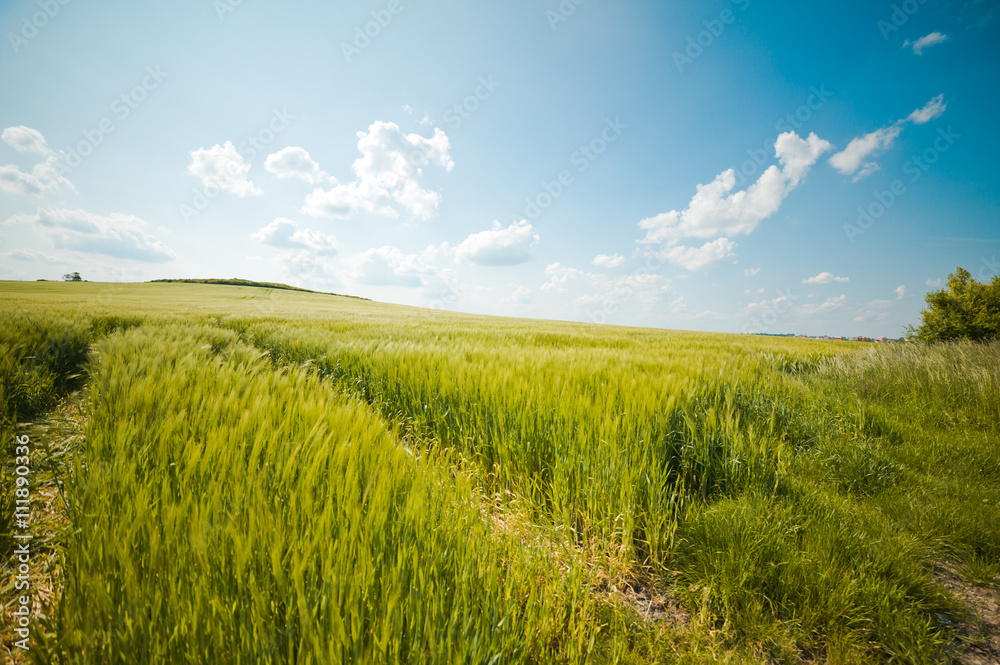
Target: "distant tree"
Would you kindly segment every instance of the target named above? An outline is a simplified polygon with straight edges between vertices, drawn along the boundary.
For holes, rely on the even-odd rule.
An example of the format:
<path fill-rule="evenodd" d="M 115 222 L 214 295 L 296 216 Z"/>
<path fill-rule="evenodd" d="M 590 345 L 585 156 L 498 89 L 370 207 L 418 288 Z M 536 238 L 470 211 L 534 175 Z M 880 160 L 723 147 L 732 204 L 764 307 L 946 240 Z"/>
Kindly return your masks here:
<path fill-rule="evenodd" d="M 74 272 L 68 273 L 63 275 L 63 281 L 72 282 L 78 282 L 83 281 L 79 273 L 80 272 Z"/>
<path fill-rule="evenodd" d="M 995 276 L 990 283 L 980 282 L 972 278 L 968 271 L 960 267 L 948 277 L 947 288 L 927 293 L 925 297 L 927 307 L 921 314 L 923 323 L 917 328 L 909 327 L 908 338 L 925 341 L 972 340 L 983 340 L 1000 339 L 1000 276 Z"/>

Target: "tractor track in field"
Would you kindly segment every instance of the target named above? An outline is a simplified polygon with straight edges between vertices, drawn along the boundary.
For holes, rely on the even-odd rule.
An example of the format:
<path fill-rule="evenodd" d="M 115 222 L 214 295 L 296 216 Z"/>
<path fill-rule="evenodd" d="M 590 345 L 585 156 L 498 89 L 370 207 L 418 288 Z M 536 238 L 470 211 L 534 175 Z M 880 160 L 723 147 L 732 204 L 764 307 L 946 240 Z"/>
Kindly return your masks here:
<path fill-rule="evenodd" d="M 15 591 L 13 569 L 3 568 L 3 625 L 0 629 L 0 656 L 12 663 L 25 663 L 26 652 L 16 648 L 14 642 L 20 638 L 14 633 L 17 597 L 27 594 L 32 598 L 29 645 L 36 641 L 38 632 L 43 630 L 43 621 L 49 618 L 61 595 L 63 581 L 60 538 L 68 524 L 62 492 L 62 484 L 73 472 L 73 459 L 82 449 L 86 417 L 84 408 L 85 390 L 79 390 L 63 398 L 55 408 L 30 422 L 17 423 L 17 436 L 29 436 L 33 480 L 30 525 L 31 570 L 28 577 L 29 590 Z"/>
<path fill-rule="evenodd" d="M 953 625 L 958 636 L 954 645 L 956 662 L 962 665 L 995 665 L 1000 662 L 1000 592 L 995 588 L 970 583 L 952 563 L 940 563 L 935 572 L 938 583 L 961 600 L 969 612 L 968 616 Z"/>

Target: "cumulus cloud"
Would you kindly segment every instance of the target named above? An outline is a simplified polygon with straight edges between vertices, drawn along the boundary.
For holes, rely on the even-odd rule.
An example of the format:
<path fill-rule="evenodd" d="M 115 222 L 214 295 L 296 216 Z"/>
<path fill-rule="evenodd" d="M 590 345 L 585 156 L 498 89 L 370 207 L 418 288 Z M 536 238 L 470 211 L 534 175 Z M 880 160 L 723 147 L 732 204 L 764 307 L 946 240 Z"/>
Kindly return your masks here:
<path fill-rule="evenodd" d="M 430 138 L 414 134 L 404 134 L 395 123 L 376 121 L 369 128 L 368 132 L 358 132 L 358 148 L 362 156 L 355 161 L 352 168 L 357 178 L 352 182 L 337 185 L 327 190 L 318 187 L 307 197 L 304 212 L 312 215 L 339 218 L 348 218 L 361 212 L 397 218 L 399 213 L 394 204 L 401 207 L 414 217 L 426 220 L 438 215 L 440 193 L 423 188 L 424 169 L 432 164 L 450 172 L 454 165 L 450 155 L 450 140 L 444 131 L 436 128 Z"/>
<path fill-rule="evenodd" d="M 492 229 L 469 235 L 456 249 L 456 260 L 483 266 L 511 266 L 527 262 L 531 257 L 531 250 L 539 241 L 539 236 L 533 226 L 525 220 L 511 224 L 505 228 L 498 222 L 494 220 Z"/>
<path fill-rule="evenodd" d="M 337 254 L 337 242 L 335 236 L 300 227 L 295 221 L 279 217 L 249 236 L 256 242 L 282 250 L 276 259 L 286 279 L 297 285 L 308 284 L 325 286 L 339 284 L 334 266 L 330 259 Z"/>
<path fill-rule="evenodd" d="M 942 43 L 948 39 L 948 35 L 934 31 L 918 39 L 912 43 L 912 49 L 915 54 L 922 55 L 924 49 L 930 46 Z M 910 45 L 910 41 L 904 42 L 904 46 Z"/>
<path fill-rule="evenodd" d="M 756 276 L 760 272 L 761 268 L 748 268 L 744 270 L 744 275 L 748 277 Z"/>
<path fill-rule="evenodd" d="M 292 220 L 284 218 L 276 218 L 269 224 L 249 236 L 254 240 L 263 244 L 282 249 L 289 249 L 308 250 L 325 254 L 335 254 L 337 246 L 336 237 L 308 229 L 300 229 L 297 223 Z"/>
<path fill-rule="evenodd" d="M 136 217 L 117 213 L 106 216 L 95 215 L 80 209 L 39 209 L 36 214 L 19 216 L 18 221 L 38 226 L 57 248 L 95 253 L 113 257 L 155 263 L 167 262 L 176 258 L 176 254 L 161 242 L 144 231 L 148 223 Z"/>
<path fill-rule="evenodd" d="M 583 307 L 589 319 L 595 323 L 607 322 L 608 315 L 617 314 L 630 305 L 646 311 L 662 302 L 662 295 L 671 289 L 669 280 L 658 274 L 642 271 L 638 271 L 627 275 L 609 276 L 605 274 L 583 273 L 579 275 L 594 293 L 574 298 L 574 304 Z M 681 309 L 675 308 L 675 313 L 679 313 Z"/>
<path fill-rule="evenodd" d="M 624 257 L 616 253 L 613 255 L 598 254 L 592 261 L 593 265 L 608 268 L 614 268 L 620 266 L 625 261 Z"/>
<path fill-rule="evenodd" d="M 915 124 L 924 124 L 942 115 L 946 109 L 946 105 L 943 100 L 943 94 L 940 94 L 931 100 L 924 106 L 914 111 L 906 118 Z"/>
<path fill-rule="evenodd" d="M 214 186 L 223 191 L 242 197 L 261 195 L 262 191 L 247 179 L 251 165 L 245 161 L 231 141 L 221 145 L 217 144 L 210 148 L 200 148 L 190 153 L 191 161 L 187 170 L 189 174 L 199 178 L 205 186 Z"/>
<path fill-rule="evenodd" d="M 560 263 L 548 264 L 544 270 L 544 274 L 549 277 L 549 281 L 545 283 L 541 286 L 541 290 L 546 291 L 566 292 L 570 281 L 583 277 L 585 273 L 579 270 L 565 266 Z"/>
<path fill-rule="evenodd" d="M 857 181 L 879 170 L 879 164 L 872 158 L 887 151 L 901 132 L 906 122 L 922 124 L 940 116 L 946 108 L 942 94 L 934 98 L 922 107 L 915 110 L 906 117 L 892 124 L 851 140 L 846 148 L 830 157 L 829 163 L 843 175 L 854 175 L 853 181 Z"/>
<path fill-rule="evenodd" d="M 905 285 L 900 285 L 894 290 L 897 295 L 897 299 L 901 300 L 905 297 L 906 293 L 906 289 Z"/>
<path fill-rule="evenodd" d="M 50 156 L 43 162 L 35 165 L 30 173 L 22 171 L 15 165 L 0 165 L 0 190 L 13 194 L 41 197 L 64 190 L 75 191 L 74 187 L 70 181 L 60 174 L 56 156 Z"/>
<path fill-rule="evenodd" d="M 829 298 L 820 304 L 803 304 L 799 310 L 802 316 L 810 317 L 826 313 L 843 308 L 847 303 L 847 296 L 843 294 L 837 297 Z"/>
<path fill-rule="evenodd" d="M 520 284 L 510 295 L 503 298 L 502 302 L 520 305 L 527 304 L 532 300 L 532 291 Z"/>
<path fill-rule="evenodd" d="M 690 247 L 677 245 L 667 250 L 664 255 L 668 260 L 690 271 L 698 271 L 712 266 L 732 256 L 737 244 L 727 238 L 720 238 L 707 242 L 700 247 Z"/>
<path fill-rule="evenodd" d="M 45 156 L 52 154 L 52 150 L 48 146 L 42 134 L 36 130 L 22 125 L 23 126 L 14 126 L 5 128 L 0 136 L 1 140 L 19 152 L 33 152 Z"/>
<path fill-rule="evenodd" d="M 290 146 L 268 156 L 265 162 L 265 169 L 281 179 L 296 178 L 313 185 L 328 184 L 336 184 L 336 180 L 321 170 L 318 163 L 313 160 L 307 151 L 300 147 Z"/>
<path fill-rule="evenodd" d="M 735 244 L 727 238 L 736 235 L 747 235 L 754 231 L 761 222 L 775 213 L 789 193 L 797 187 L 822 154 L 833 147 L 830 143 L 817 137 L 814 133 L 803 139 L 794 132 L 780 134 L 775 143 L 775 155 L 780 165 L 771 165 L 748 189 L 732 192 L 736 182 L 734 169 L 721 172 L 710 184 L 697 186 L 697 192 L 683 211 L 674 210 L 643 220 L 638 224 L 647 234 L 640 242 L 649 245 L 661 245 L 665 257 L 693 270 L 730 256 Z M 675 247 L 681 238 L 695 238 L 716 239 L 698 248 Z"/>
<path fill-rule="evenodd" d="M 902 130 L 901 122 L 887 127 L 884 127 L 860 137 L 853 138 L 844 150 L 835 154 L 829 159 L 829 163 L 842 174 L 851 175 L 863 169 L 855 180 L 870 174 L 879 169 L 877 163 L 868 159 L 889 149 Z"/>
<path fill-rule="evenodd" d="M 838 277 L 829 272 L 822 272 L 817 275 L 803 280 L 802 279 L 802 284 L 819 284 L 842 283 L 850 282 L 848 277 Z"/>
<path fill-rule="evenodd" d="M 44 263 L 54 265 L 63 265 L 72 263 L 73 259 L 68 255 L 56 256 L 47 254 L 36 250 L 28 249 L 17 249 L 6 253 L 4 256 L 8 258 L 28 262 Z"/>
<path fill-rule="evenodd" d="M 373 286 L 399 286 L 415 288 L 427 285 L 440 271 L 428 262 L 425 257 L 414 253 L 405 253 L 396 247 L 385 246 L 377 248 L 372 248 L 353 257 L 348 261 L 351 277 L 360 283 Z"/>

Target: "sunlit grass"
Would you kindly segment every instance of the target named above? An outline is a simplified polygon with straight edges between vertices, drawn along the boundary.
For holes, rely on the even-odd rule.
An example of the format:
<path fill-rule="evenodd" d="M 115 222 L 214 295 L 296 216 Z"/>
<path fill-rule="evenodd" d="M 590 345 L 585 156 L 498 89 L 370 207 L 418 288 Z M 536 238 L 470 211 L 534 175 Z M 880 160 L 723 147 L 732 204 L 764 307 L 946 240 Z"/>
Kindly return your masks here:
<path fill-rule="evenodd" d="M 55 396 L 77 371 L 90 341 L 88 442 L 68 484 L 70 531 L 65 543 L 66 591 L 43 654 L 73 662 L 367 662 L 799 662 L 943 662 L 954 635 L 941 617 L 965 612 L 933 577 L 937 562 L 953 561 L 972 583 L 990 584 L 1000 557 L 1000 457 L 998 451 L 1000 345 L 872 346 L 455 315 L 316 294 L 217 285 L 7 285 L 10 304 L 40 321 L 38 334 L 5 319 L 3 352 L 11 385 L 32 385 L 36 372 L 50 382 L 32 394 Z M 635 589 L 669 595 L 686 616 L 651 623 L 635 610 Z M 52 337 L 76 340 L 68 360 L 26 361 Z M 5 387 L 5 413 L 18 413 L 23 399 Z"/>

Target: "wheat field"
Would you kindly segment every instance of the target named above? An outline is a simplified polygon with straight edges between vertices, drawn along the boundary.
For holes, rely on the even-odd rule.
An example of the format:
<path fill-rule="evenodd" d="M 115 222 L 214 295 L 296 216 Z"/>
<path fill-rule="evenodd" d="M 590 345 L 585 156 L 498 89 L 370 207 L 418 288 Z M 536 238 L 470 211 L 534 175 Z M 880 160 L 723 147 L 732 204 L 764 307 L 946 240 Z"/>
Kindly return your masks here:
<path fill-rule="evenodd" d="M 81 439 L 58 456 L 35 452 L 36 482 L 59 488 L 46 547 L 58 565 L 50 600 L 37 605 L 28 663 L 948 663 L 991 648 L 971 604 L 954 588 L 1000 589 L 1000 348 L 998 344 L 876 345 L 629 328 L 463 315 L 303 292 L 225 285 L 2 283 L 0 336 L 0 423 L 5 449 L 0 547 L 3 551 L 4 650 L 12 644 L 15 433 L 72 397 L 82 406 Z"/>

